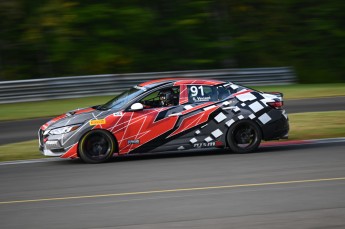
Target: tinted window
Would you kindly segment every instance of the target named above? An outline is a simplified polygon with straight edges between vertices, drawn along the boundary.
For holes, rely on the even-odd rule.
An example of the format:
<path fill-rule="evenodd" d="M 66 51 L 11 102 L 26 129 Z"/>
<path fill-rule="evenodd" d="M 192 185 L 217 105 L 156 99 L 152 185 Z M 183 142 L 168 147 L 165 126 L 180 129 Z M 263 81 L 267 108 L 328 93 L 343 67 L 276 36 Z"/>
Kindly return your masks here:
<path fill-rule="evenodd" d="M 221 100 L 227 98 L 229 95 L 230 97 L 230 90 L 229 90 L 226 88 L 222 86 L 219 86 L 217 87 L 218 91 L 218 100 Z"/>
<path fill-rule="evenodd" d="M 247 89 L 247 88 L 240 85 L 232 84 L 234 83 L 230 83 L 228 84 L 224 84 L 223 87 L 224 87 L 228 90 L 230 94 L 233 94 L 241 91 Z"/>
<path fill-rule="evenodd" d="M 131 100 L 138 96 L 139 95 L 144 92 L 144 90 L 136 88 L 132 87 L 134 88 L 128 89 L 130 90 L 125 91 L 114 98 L 105 104 L 98 107 L 98 109 L 103 110 L 105 110 L 113 108 L 119 108 L 125 105 Z"/>
<path fill-rule="evenodd" d="M 152 93 L 147 96 L 139 101 L 141 103 L 144 105 L 144 108 L 152 108 L 169 106 L 173 106 L 178 105 L 179 95 L 179 87 L 170 87 L 166 88 L 163 88 Z"/>

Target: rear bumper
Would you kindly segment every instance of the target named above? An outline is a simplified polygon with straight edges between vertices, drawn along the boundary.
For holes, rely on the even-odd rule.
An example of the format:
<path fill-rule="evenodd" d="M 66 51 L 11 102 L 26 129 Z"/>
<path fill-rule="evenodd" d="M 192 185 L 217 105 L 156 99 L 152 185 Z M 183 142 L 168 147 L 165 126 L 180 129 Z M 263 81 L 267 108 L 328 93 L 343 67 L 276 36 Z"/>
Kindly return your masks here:
<path fill-rule="evenodd" d="M 263 139 L 266 140 L 271 140 L 286 139 L 288 138 L 289 128 L 289 121 L 286 115 L 281 115 L 281 118 L 271 123 L 267 124 L 263 130 Z"/>

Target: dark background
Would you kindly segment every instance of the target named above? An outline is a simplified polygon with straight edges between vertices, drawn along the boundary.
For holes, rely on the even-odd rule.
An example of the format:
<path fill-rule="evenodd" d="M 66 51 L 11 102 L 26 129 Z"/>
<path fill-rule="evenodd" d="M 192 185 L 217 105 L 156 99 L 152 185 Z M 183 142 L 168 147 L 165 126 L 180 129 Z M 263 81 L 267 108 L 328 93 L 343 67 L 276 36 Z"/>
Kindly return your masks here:
<path fill-rule="evenodd" d="M 301 83 L 345 82 L 344 72 L 345 68 L 345 3 L 341 0 L 287 0 L 283 1 L 263 0 L 198 0 L 192 1 L 172 0 L 118 0 L 114 1 L 76 0 L 0 0 L 0 79 L 7 80 L 80 75 L 163 71 L 224 68 L 293 66 Z"/>

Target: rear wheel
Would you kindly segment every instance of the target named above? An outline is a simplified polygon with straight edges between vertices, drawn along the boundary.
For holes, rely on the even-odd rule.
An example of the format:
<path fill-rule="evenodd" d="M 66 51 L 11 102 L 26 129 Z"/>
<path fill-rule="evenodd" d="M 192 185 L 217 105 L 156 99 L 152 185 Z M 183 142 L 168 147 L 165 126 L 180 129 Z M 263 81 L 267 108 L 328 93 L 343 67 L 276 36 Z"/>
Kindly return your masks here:
<path fill-rule="evenodd" d="M 100 163 L 108 161 L 112 156 L 115 149 L 115 143 L 112 135 L 108 132 L 101 130 L 94 130 L 84 135 L 79 144 L 79 155 L 82 160 L 88 163 Z"/>
<path fill-rule="evenodd" d="M 262 139 L 262 135 L 260 127 L 255 123 L 253 121 L 247 120 L 243 120 L 237 122 L 231 126 L 228 132 L 227 137 L 228 145 L 231 150 L 235 153 L 249 153 L 255 151 L 258 147 Z"/>

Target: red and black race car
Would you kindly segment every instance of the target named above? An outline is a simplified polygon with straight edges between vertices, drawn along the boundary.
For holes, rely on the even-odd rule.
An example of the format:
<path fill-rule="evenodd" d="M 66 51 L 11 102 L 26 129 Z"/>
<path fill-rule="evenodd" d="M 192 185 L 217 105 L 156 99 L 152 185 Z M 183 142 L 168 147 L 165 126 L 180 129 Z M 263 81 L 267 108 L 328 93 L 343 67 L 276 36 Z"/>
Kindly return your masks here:
<path fill-rule="evenodd" d="M 215 80 L 185 79 L 162 79 L 142 83 L 120 94 L 105 104 L 72 111 L 50 120 L 39 129 L 39 146 L 44 155 L 51 156 L 59 156 L 63 158 L 80 158 L 84 161 L 90 163 L 104 162 L 115 156 L 130 154 L 150 152 L 175 151 L 215 147 L 228 149 L 236 153 L 247 153 L 256 150 L 262 140 L 271 140 L 283 138 L 287 138 L 289 129 L 288 118 L 283 107 L 282 93 L 264 93 L 232 83 Z"/>

